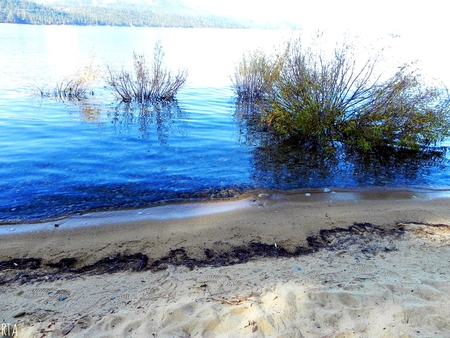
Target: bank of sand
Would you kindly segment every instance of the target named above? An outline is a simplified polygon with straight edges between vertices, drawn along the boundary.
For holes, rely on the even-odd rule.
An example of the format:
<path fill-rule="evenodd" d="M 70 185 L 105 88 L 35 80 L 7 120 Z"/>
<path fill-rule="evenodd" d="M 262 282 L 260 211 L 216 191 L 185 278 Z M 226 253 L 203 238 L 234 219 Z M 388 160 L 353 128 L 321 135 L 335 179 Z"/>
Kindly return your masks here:
<path fill-rule="evenodd" d="M 72 217 L 44 224 L 2 226 L 0 250 L 0 320 L 18 330 L 18 337 L 336 337 L 450 337 L 450 199 L 410 192 L 367 193 L 331 193 L 255 195 L 238 201 L 177 205 L 115 213 L 102 213 Z M 240 261 L 244 263 L 219 266 Z"/>

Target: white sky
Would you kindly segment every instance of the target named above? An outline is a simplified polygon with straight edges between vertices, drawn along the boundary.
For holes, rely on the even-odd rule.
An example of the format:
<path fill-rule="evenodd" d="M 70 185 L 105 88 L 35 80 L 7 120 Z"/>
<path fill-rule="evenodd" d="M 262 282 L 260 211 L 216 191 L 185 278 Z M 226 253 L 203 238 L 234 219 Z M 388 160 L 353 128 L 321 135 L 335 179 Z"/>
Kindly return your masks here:
<path fill-rule="evenodd" d="M 418 60 L 423 63 L 417 66 L 432 77 L 444 80 L 450 87 L 450 68 L 448 64 L 450 57 L 450 48 L 447 44 L 450 27 L 449 12 L 450 0 L 319 0 L 183 0 L 188 7 L 193 7 L 220 15 L 228 15 L 240 18 L 264 21 L 288 21 L 296 23 L 302 27 L 304 32 L 325 31 L 330 35 L 340 39 L 344 31 L 350 36 L 359 35 L 362 41 L 372 44 L 379 39 L 383 39 L 382 44 L 386 41 L 387 45 L 396 44 L 396 48 L 393 55 L 404 62 Z M 396 39 L 387 39 L 391 35 L 400 36 Z M 152 0 L 139 0 L 151 3 Z M 133 2 L 138 0 L 123 0 Z"/>
<path fill-rule="evenodd" d="M 288 20 L 310 27 L 322 29 L 329 28 L 354 28 L 364 30 L 383 30 L 396 29 L 401 30 L 410 29 L 414 30 L 423 29 L 428 31 L 443 26 L 447 20 L 447 15 L 450 5 L 447 0 L 408 1 L 402 0 L 379 0 L 375 1 L 353 0 L 225 0 L 185 0 L 188 4 L 197 6 L 211 11 L 218 14 L 231 15 L 243 18 L 270 21 Z"/>
<path fill-rule="evenodd" d="M 187 4 L 196 6 L 218 14 L 229 15 L 256 20 L 271 21 L 289 21 L 297 23 L 306 31 L 328 31 L 339 36 L 344 32 L 354 35 L 358 35 L 367 41 L 374 40 L 378 38 L 385 38 L 392 34 L 400 37 L 395 40 L 398 46 L 396 56 L 408 60 L 417 60 L 425 62 L 421 68 L 438 78 L 443 78 L 450 83 L 450 69 L 447 65 L 450 58 L 450 49 L 447 45 L 450 22 L 448 18 L 450 4 L 449 0 L 370 0 L 224 0 L 184 0 Z"/>

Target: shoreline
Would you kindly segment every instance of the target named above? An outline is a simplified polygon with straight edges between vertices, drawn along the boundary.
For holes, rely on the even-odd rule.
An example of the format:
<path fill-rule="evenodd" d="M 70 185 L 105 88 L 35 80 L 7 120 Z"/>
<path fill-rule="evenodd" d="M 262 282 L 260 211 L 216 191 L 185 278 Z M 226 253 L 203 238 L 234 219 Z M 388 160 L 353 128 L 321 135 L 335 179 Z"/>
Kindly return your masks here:
<path fill-rule="evenodd" d="M 18 229 L 12 231 L 4 230 L 8 227 L 18 226 L 22 227 L 29 227 L 29 231 L 33 231 L 32 227 L 36 227 L 36 230 L 43 229 L 44 224 L 58 224 L 67 222 L 76 223 L 75 219 L 88 218 L 104 219 L 104 223 L 115 223 L 121 218 L 130 220 L 156 220 L 184 218 L 199 216 L 233 210 L 239 208 L 252 206 L 250 202 L 261 198 L 265 200 L 264 205 L 271 201 L 310 202 L 342 201 L 349 200 L 357 201 L 368 200 L 396 200 L 421 199 L 425 200 L 450 198 L 450 189 L 417 189 L 374 187 L 355 188 L 339 188 L 333 189 L 325 188 L 281 190 L 253 189 L 243 192 L 239 196 L 213 199 L 198 199 L 177 201 L 157 202 L 147 207 L 143 207 L 107 210 L 95 210 L 45 219 L 26 219 L 14 222 L 0 223 L 0 236 L 5 235 Z"/>
<path fill-rule="evenodd" d="M 278 194 L 273 191 L 233 201 L 167 205 L 148 209 L 88 214 L 66 219 L 56 227 L 54 222 L 30 225 L 43 227 L 8 233 L 3 238 L 0 252 L 0 306 L 3 310 L 0 320 L 17 326 L 20 337 L 136 337 L 152 335 L 156 337 L 319 337 L 325 335 L 333 337 L 421 337 L 450 335 L 450 311 L 444 304 L 450 303 L 450 275 L 448 268 L 450 253 L 450 199 L 444 195 L 404 191 L 376 193 L 370 192 L 300 193 Z"/>
<path fill-rule="evenodd" d="M 394 227 L 398 222 L 411 222 L 437 224 L 450 224 L 450 200 L 448 192 L 422 192 L 406 190 L 369 190 L 324 192 L 317 190 L 310 193 L 295 191 L 259 191 L 253 195 L 233 200 L 167 204 L 141 209 L 88 213 L 40 223 L 0 225 L 0 235 L 6 240 L 0 248 L 0 261 L 31 257 L 36 257 L 50 263 L 57 263 L 58 258 L 76 257 L 80 264 L 90 264 L 102 258 L 118 254 L 144 253 L 156 259 L 181 246 L 196 255 L 203 255 L 203 251 L 220 243 L 224 250 L 254 242 L 273 245 L 277 244 L 294 251 L 297 246 L 307 246 L 307 237 L 332 228 L 346 228 L 356 223 L 368 223 L 378 226 Z"/>

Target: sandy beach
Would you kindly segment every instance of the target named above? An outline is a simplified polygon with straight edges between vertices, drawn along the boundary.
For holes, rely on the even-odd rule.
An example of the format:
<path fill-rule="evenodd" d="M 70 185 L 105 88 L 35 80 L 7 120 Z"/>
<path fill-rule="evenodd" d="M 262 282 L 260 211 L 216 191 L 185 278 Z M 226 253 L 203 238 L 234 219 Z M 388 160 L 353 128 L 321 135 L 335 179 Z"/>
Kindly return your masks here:
<path fill-rule="evenodd" d="M 84 337 L 410 337 L 450 337 L 450 200 L 446 194 L 403 191 L 272 192 L 254 192 L 241 199 L 213 202 L 165 205 L 146 209 L 76 215 L 46 223 L 2 225 L 0 231 L 0 337 Z"/>

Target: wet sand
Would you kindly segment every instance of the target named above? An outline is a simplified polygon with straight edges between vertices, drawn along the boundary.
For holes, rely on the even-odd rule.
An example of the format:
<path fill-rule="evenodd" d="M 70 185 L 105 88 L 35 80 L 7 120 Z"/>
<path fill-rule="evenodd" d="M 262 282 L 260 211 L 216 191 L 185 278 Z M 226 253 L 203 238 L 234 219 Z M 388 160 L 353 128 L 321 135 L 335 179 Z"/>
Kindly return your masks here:
<path fill-rule="evenodd" d="M 450 336 L 450 282 L 450 199 L 443 193 L 401 191 L 313 192 L 307 197 L 304 192 L 259 192 L 239 200 L 169 205 L 145 209 L 80 215 L 45 223 L 1 226 L 0 265 L 0 320 L 18 326 L 19 337 L 267 337 L 424 337 Z"/>

